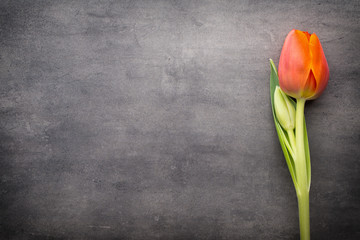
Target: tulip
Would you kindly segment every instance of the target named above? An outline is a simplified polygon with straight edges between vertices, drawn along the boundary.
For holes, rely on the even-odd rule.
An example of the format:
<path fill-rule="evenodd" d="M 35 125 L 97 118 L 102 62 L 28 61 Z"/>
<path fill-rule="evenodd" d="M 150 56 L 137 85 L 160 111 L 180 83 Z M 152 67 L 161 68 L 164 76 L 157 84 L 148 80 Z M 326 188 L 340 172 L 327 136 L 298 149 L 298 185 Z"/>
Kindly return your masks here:
<path fill-rule="evenodd" d="M 310 34 L 307 32 L 296 30 L 292 30 L 287 36 L 284 43 L 280 57 L 278 71 L 280 87 L 286 94 L 297 99 L 303 98 L 301 99 L 311 100 L 317 98 L 324 90 L 327 84 L 329 77 L 329 70 L 327 61 L 320 42 L 316 34 Z"/>
<path fill-rule="evenodd" d="M 273 114 L 276 128 L 288 167 L 295 186 L 298 202 L 299 218 L 300 240 L 310 240 L 310 231 L 309 196 L 311 180 L 311 170 L 309 146 L 304 115 L 305 101 L 315 99 L 321 95 L 327 85 L 329 77 L 329 68 L 322 47 L 318 38 L 315 33 L 311 34 L 297 30 L 292 30 L 286 37 L 282 50 L 279 62 L 278 73 L 271 59 L 271 66 L 270 85 Z M 291 99 L 287 96 L 290 96 L 296 99 L 296 103 Z"/>

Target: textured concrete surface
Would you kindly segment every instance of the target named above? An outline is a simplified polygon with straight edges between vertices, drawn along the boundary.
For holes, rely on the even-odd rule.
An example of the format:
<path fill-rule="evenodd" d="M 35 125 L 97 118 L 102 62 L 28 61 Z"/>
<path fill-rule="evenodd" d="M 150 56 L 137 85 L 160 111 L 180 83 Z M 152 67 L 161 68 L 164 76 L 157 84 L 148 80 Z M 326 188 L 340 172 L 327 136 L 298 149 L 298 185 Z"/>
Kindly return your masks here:
<path fill-rule="evenodd" d="M 283 239 L 298 239 L 297 203 L 290 176 L 278 142 L 269 104 L 269 57 L 277 63 L 285 36 L 294 28 L 318 33 L 329 63 L 331 75 L 327 89 L 318 100 L 307 103 L 306 112 L 312 160 L 311 221 L 312 239 L 360 239 L 360 162 L 360 97 L 359 73 L 360 7 L 358 1 L 89 1 L 3 1 L 0 7 L 0 239 Z"/>

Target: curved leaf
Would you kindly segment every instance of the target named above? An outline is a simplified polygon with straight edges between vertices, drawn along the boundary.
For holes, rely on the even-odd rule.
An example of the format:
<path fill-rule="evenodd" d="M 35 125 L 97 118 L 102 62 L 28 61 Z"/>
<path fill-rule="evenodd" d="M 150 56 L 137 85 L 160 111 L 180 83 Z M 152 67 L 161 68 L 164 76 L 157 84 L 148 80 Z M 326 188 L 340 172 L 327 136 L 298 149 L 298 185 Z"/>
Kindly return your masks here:
<path fill-rule="evenodd" d="M 288 135 L 280 125 L 276 117 L 274 107 L 274 94 L 276 87 L 280 85 L 279 84 L 278 76 L 276 68 L 272 60 L 270 59 L 271 70 L 270 79 L 270 88 L 271 104 L 273 116 L 279 140 L 288 168 L 294 184 L 294 185 L 297 190 L 297 184 L 295 170 L 294 160 L 292 155 L 292 151 L 290 147 Z M 297 107 L 296 106 L 295 102 L 291 99 L 292 105 L 293 103 L 295 108 Z"/>
<path fill-rule="evenodd" d="M 311 180 L 311 170 L 310 153 L 308 139 L 305 120 L 304 118 L 304 145 L 305 153 L 306 165 L 307 177 L 308 191 L 310 190 Z"/>

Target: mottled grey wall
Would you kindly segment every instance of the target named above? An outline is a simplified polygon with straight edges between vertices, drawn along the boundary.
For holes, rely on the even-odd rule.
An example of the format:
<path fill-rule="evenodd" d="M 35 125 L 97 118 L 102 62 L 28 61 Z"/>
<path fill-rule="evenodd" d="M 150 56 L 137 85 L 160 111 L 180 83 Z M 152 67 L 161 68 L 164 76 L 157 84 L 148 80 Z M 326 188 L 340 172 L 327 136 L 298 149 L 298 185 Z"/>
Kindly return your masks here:
<path fill-rule="evenodd" d="M 270 108 L 269 85 L 269 57 L 277 63 L 285 36 L 293 28 L 317 33 L 322 43 L 329 64 L 331 75 L 327 89 L 319 99 L 307 104 L 306 113 L 312 160 L 311 221 L 312 239 L 360 239 L 359 219 L 360 215 L 360 78 L 360 7 L 357 1 L 100 1 L 8 1 L 0 2 L 0 239 L 211 239 L 299 239 L 296 196 L 277 137 Z"/>

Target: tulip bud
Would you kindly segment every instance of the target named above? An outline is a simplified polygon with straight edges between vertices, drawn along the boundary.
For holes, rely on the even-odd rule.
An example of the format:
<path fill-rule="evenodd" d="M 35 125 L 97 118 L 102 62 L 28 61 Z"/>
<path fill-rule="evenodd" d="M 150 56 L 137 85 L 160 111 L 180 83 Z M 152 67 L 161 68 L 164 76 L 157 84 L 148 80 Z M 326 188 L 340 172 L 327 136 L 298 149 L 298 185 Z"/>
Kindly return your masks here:
<path fill-rule="evenodd" d="M 314 99 L 321 95 L 327 84 L 329 76 L 329 69 L 320 41 L 315 33 L 311 34 L 310 33 L 297 30 L 292 30 L 287 36 L 284 43 L 280 57 L 278 70 L 279 78 L 279 83 L 282 90 L 288 95 L 297 99 L 301 98 L 304 99 Z"/>
<path fill-rule="evenodd" d="M 290 101 L 289 97 L 277 86 L 274 93 L 274 105 L 276 116 L 281 126 L 287 131 L 292 130 L 295 128 L 295 109 L 291 102 Z"/>

